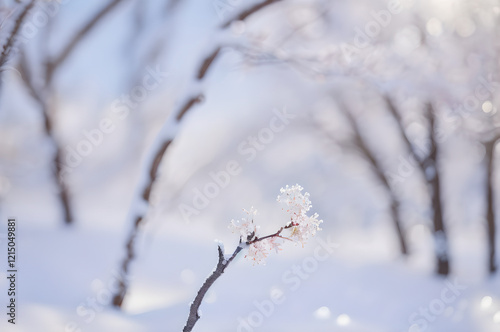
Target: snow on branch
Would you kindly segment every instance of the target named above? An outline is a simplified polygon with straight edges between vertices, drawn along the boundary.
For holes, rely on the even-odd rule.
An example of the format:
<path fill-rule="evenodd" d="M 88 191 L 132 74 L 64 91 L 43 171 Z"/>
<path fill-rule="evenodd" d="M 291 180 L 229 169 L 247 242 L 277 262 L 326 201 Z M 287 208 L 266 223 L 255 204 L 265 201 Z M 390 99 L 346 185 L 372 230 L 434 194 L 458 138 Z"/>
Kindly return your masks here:
<path fill-rule="evenodd" d="M 59 197 L 62 207 L 66 224 L 71 224 L 73 221 L 73 214 L 70 202 L 70 197 L 69 190 L 63 178 L 63 164 L 64 152 L 62 147 L 58 140 L 54 135 L 54 120 L 52 119 L 53 107 L 49 101 L 55 72 L 68 58 L 72 53 L 78 44 L 121 2 L 125 0 L 112 0 L 102 8 L 92 17 L 87 22 L 63 48 L 60 54 L 45 62 L 46 64 L 43 82 L 40 86 L 35 86 L 33 74 L 25 54 L 21 54 L 20 69 L 23 74 L 23 81 L 31 95 L 39 105 L 42 113 L 45 133 L 55 151 L 52 160 L 53 172 L 53 176 L 58 189 Z M 23 12 L 18 18 L 13 32 L 7 43 L 4 47 L 4 51 L 0 57 L 0 66 L 2 66 L 7 59 L 8 53 L 14 42 L 14 38 L 21 26 L 23 21 L 27 14 L 37 1 L 33 0 L 27 4 Z"/>
<path fill-rule="evenodd" d="M 131 211 L 129 215 L 133 222 L 132 229 L 126 243 L 126 255 L 121 265 L 121 275 L 122 279 L 119 283 L 119 289 L 113 298 L 113 305 L 117 307 L 121 307 L 128 288 L 125 281 L 131 262 L 134 257 L 134 245 L 135 239 L 139 233 L 138 229 L 144 220 L 145 214 L 149 205 L 149 195 L 157 178 L 158 168 L 166 153 L 169 147 L 174 140 L 180 125 L 185 115 L 197 104 L 202 102 L 204 98 L 202 85 L 209 71 L 220 53 L 222 47 L 219 40 L 213 44 L 204 52 L 200 58 L 201 60 L 195 70 L 195 74 L 187 90 L 180 99 L 178 108 L 173 111 L 164 124 L 148 153 L 141 171 L 140 181 L 137 189 L 140 195 L 136 195 L 131 207 Z M 221 26 L 221 30 L 225 30 L 233 21 L 239 20 L 243 20 L 260 10 L 273 3 L 282 0 L 267 0 L 261 3 L 241 12 L 235 19 L 231 20 L 225 25 Z"/>
<path fill-rule="evenodd" d="M 299 184 L 289 187 L 281 188 L 277 201 L 284 205 L 283 209 L 290 217 L 290 221 L 275 233 L 260 237 L 258 235 L 258 227 L 254 221 L 257 212 L 253 207 L 249 210 L 244 210 L 245 216 L 236 221 L 232 219 L 229 228 L 240 235 L 240 239 L 239 244 L 231 255 L 226 258 L 222 243 L 218 243 L 218 262 L 215 269 L 202 285 L 190 307 L 189 315 L 185 326 L 182 332 L 190 332 L 200 318 L 199 311 L 203 298 L 214 283 L 224 272 L 227 267 L 243 249 L 248 249 L 248 253 L 245 257 L 252 260 L 256 263 L 263 262 L 271 250 L 280 251 L 284 239 L 285 240 L 304 244 L 308 238 L 315 235 L 318 230 L 322 230 L 318 227 L 323 221 L 318 219 L 318 214 L 306 215 L 312 206 L 309 197 L 309 193 L 302 194 L 303 189 Z M 287 232 L 286 236 L 282 233 Z"/>

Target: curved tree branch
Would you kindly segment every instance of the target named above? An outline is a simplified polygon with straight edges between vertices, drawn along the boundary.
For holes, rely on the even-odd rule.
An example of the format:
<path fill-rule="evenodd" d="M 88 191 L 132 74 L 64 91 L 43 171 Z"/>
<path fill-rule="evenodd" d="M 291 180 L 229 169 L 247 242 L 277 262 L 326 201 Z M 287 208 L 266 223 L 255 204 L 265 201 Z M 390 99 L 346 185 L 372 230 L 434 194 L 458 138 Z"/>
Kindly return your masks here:
<path fill-rule="evenodd" d="M 37 0 L 31 0 L 24 8 L 21 13 L 16 20 L 13 28 L 8 38 L 6 43 L 3 47 L 2 52 L 0 55 L 0 69 L 4 66 L 7 62 L 14 47 L 17 37 L 21 30 L 21 27 L 28 16 L 29 13 L 36 3 Z M 1 69 L 0 71 L 0 75 L 2 74 Z"/>
<path fill-rule="evenodd" d="M 147 172 L 148 176 L 143 175 L 143 180 L 139 186 L 139 192 L 148 193 L 147 195 L 136 196 L 132 205 L 133 212 L 131 218 L 133 222 L 132 229 L 126 242 L 126 254 L 121 266 L 121 273 L 119 283 L 119 288 L 113 298 L 112 304 L 116 307 L 121 307 L 127 292 L 128 285 L 126 283 L 129 267 L 135 255 L 134 250 L 135 239 L 139 233 L 139 228 L 144 220 L 145 212 L 142 208 L 149 206 L 149 194 L 152 189 L 156 179 L 159 165 L 163 159 L 169 147 L 175 138 L 175 131 L 187 113 L 197 104 L 203 100 L 203 95 L 201 91 L 193 92 L 189 93 L 183 98 L 178 109 L 171 114 L 161 131 L 148 155 L 143 172 Z M 208 72 L 212 67 L 221 50 L 221 45 L 214 45 L 211 51 L 200 61 L 200 65 L 195 72 L 196 74 L 193 80 L 196 84 L 203 82 Z M 265 7 L 280 0 L 267 0 L 244 11 L 228 22 L 220 27 L 223 29 L 229 26 L 231 22 L 244 19 Z"/>
<path fill-rule="evenodd" d="M 271 4 L 281 1 L 282 0 L 267 0 L 260 3 L 256 4 L 244 11 L 240 13 L 233 18 L 229 20 L 220 26 L 224 29 L 228 27 L 234 22 L 238 21 L 242 21 L 244 20 L 258 11 L 265 7 L 270 5 Z"/>
<path fill-rule="evenodd" d="M 240 244 L 235 250 L 229 259 L 225 260 L 223 250 L 219 244 L 218 249 L 218 254 L 219 256 L 217 265 L 215 269 L 202 285 L 190 307 L 190 311 L 185 327 L 183 328 L 183 332 L 190 332 L 200 317 L 198 311 L 203 299 L 210 288 L 215 282 L 224 272 L 227 267 L 239 253 L 243 248 Z"/>
<path fill-rule="evenodd" d="M 112 0 L 94 15 L 91 20 L 86 23 L 75 35 L 70 41 L 63 49 L 60 54 L 48 62 L 47 67 L 46 79 L 49 84 L 51 82 L 55 71 L 69 57 L 76 47 L 88 34 L 97 24 L 119 4 L 124 0 Z"/>
<path fill-rule="evenodd" d="M 425 105 L 425 110 L 429 125 L 428 131 L 429 133 L 430 149 L 426 157 L 419 157 L 416 152 L 404 128 L 402 119 L 394 104 L 388 95 L 384 97 L 389 110 L 395 119 L 400 133 L 405 144 L 413 157 L 417 162 L 424 178 L 428 186 L 431 203 L 431 207 L 433 214 L 434 235 L 436 244 L 436 251 L 437 273 L 440 275 L 449 275 L 449 269 L 448 241 L 444 222 L 443 211 L 441 180 L 438 167 L 439 148 L 436 135 L 437 127 L 435 111 L 431 101 Z"/>
<path fill-rule="evenodd" d="M 399 208 L 400 204 L 395 194 L 383 169 L 383 167 L 367 144 L 365 139 L 361 134 L 361 130 L 356 120 L 349 110 L 344 106 L 340 104 L 340 109 L 342 110 L 354 132 L 354 143 L 355 145 L 363 155 L 370 165 L 378 180 L 385 188 L 390 197 L 391 205 L 390 207 L 391 217 L 395 227 L 401 252 L 404 256 L 408 254 L 408 248 L 406 239 L 404 233 L 403 227 L 399 213 Z"/>

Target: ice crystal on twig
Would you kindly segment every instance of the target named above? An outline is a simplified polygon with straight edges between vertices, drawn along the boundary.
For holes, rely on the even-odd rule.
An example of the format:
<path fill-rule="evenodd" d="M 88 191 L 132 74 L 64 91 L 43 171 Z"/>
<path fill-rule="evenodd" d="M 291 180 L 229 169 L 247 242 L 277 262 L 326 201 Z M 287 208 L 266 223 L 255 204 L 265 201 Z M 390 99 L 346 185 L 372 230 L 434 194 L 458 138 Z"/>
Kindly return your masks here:
<path fill-rule="evenodd" d="M 312 207 L 308 192 L 302 194 L 303 189 L 299 184 L 289 187 L 281 188 L 277 201 L 284 204 L 283 211 L 290 215 L 290 221 L 279 229 L 276 233 L 261 237 L 258 234 L 259 226 L 254 222 L 257 212 L 253 207 L 249 210 L 244 210 L 245 216 L 239 220 L 232 220 L 229 227 L 235 233 L 240 233 L 240 242 L 245 243 L 249 246 L 246 257 L 258 264 L 263 263 L 271 251 L 279 252 L 284 240 L 288 240 L 297 243 L 303 244 L 319 230 L 319 226 L 322 221 L 318 219 L 318 213 L 310 215 L 306 214 Z"/>

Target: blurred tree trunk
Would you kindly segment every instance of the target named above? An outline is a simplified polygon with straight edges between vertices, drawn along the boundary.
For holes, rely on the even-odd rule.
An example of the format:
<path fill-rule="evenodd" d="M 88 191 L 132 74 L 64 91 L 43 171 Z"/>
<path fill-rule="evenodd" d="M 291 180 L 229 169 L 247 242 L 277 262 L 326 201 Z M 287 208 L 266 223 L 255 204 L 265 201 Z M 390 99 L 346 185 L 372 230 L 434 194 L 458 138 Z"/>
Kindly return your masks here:
<path fill-rule="evenodd" d="M 430 153 L 428 157 L 423 164 L 426 179 L 430 186 L 433 215 L 434 232 L 436 244 L 437 268 L 438 275 L 449 275 L 448 241 L 443 218 L 441 180 L 439 173 L 438 164 L 437 160 L 439 155 L 439 149 L 436 140 L 436 120 L 434 111 L 432 106 L 429 102 L 427 108 L 429 123 Z"/>
<path fill-rule="evenodd" d="M 441 180 L 438 167 L 439 148 L 437 143 L 436 134 L 437 128 L 435 112 L 431 103 L 426 104 L 426 114 L 429 124 L 429 137 L 430 145 L 427 157 L 422 157 L 418 155 L 405 129 L 402 118 L 390 97 L 385 96 L 388 109 L 395 119 L 398 126 L 397 126 L 404 143 L 414 159 L 417 163 L 428 186 L 431 203 L 431 208 L 433 216 L 433 225 L 436 254 L 437 273 L 440 275 L 449 275 L 449 269 L 448 241 L 443 218 L 442 201 Z"/>
<path fill-rule="evenodd" d="M 53 159 L 52 163 L 54 180 L 57 186 L 59 196 L 62 207 L 65 224 L 71 224 L 74 220 L 70 203 L 69 191 L 63 176 L 63 152 L 60 144 L 55 138 L 53 131 L 53 123 L 49 115 L 48 102 L 40 101 L 42 108 L 42 112 L 44 120 L 44 129 L 48 140 L 50 140 L 54 149 Z"/>
<path fill-rule="evenodd" d="M 45 70 L 42 85 L 36 85 L 34 81 L 30 65 L 25 56 L 20 56 L 20 70 L 23 74 L 24 79 L 23 81 L 31 95 L 40 106 L 44 123 L 44 131 L 54 150 L 52 160 L 53 175 L 58 189 L 58 194 L 62 207 L 65 224 L 71 224 L 74 220 L 71 207 L 69 191 L 64 178 L 63 165 L 64 152 L 54 133 L 54 123 L 53 119 L 54 113 L 51 107 L 51 97 L 54 87 L 54 79 L 56 72 L 67 60 L 77 47 L 98 24 L 123 1 L 125 0 L 111 0 L 106 4 L 100 8 L 64 46 L 61 52 L 55 56 L 42 60 L 45 66 Z M 32 0 L 31 4 L 35 3 Z"/>
<path fill-rule="evenodd" d="M 392 189 L 383 167 L 367 144 L 361 133 L 361 130 L 356 120 L 349 110 L 345 106 L 341 105 L 340 107 L 348 120 L 354 132 L 354 142 L 359 151 L 363 154 L 364 158 L 367 160 L 380 183 L 385 187 L 390 199 L 390 215 L 395 228 L 398 239 L 400 251 L 404 256 L 408 255 L 408 248 L 399 212 L 399 208 L 400 204 L 396 195 Z"/>
<path fill-rule="evenodd" d="M 489 272 L 492 273 L 496 272 L 496 261 L 495 257 L 496 255 L 495 251 L 496 243 L 495 239 L 496 233 L 494 202 L 494 157 L 495 147 L 498 139 L 496 138 L 485 143 L 484 144 L 486 152 L 485 156 L 486 168 L 486 216 L 488 235 Z"/>
<path fill-rule="evenodd" d="M 14 24 L 14 26 L 7 39 L 5 43 L 2 47 L 2 51 L 0 54 L 0 78 L 3 72 L 3 68 L 10 58 L 11 57 L 11 53 L 15 52 L 16 46 L 16 40 L 18 35 L 21 31 L 22 26 L 27 18 L 29 13 L 36 4 L 36 0 L 30 0 L 24 7 L 21 12 L 18 16 Z M 0 79 L 0 86 L 1 88 L 2 81 Z"/>
<path fill-rule="evenodd" d="M 402 254 L 405 255 L 405 256 L 409 254 L 407 245 L 404 233 L 402 226 L 402 222 L 399 213 L 399 207 L 400 205 L 391 189 L 389 187 L 389 191 L 391 198 L 391 209 L 390 209 L 393 222 L 396 229 L 397 234 L 399 242 L 400 249 Z"/>
<path fill-rule="evenodd" d="M 41 110 L 43 121 L 43 127 L 46 138 L 54 150 L 51 163 L 54 180 L 57 187 L 57 192 L 61 205 L 65 224 L 71 224 L 73 221 L 73 217 L 70 200 L 69 190 L 63 175 L 64 170 L 63 169 L 63 151 L 58 141 L 54 132 L 54 125 L 50 109 L 50 101 L 46 96 L 46 91 L 36 87 L 33 81 L 33 75 L 27 60 L 24 54 L 21 54 L 19 68 L 24 78 L 23 81 L 32 97 L 38 104 Z"/>

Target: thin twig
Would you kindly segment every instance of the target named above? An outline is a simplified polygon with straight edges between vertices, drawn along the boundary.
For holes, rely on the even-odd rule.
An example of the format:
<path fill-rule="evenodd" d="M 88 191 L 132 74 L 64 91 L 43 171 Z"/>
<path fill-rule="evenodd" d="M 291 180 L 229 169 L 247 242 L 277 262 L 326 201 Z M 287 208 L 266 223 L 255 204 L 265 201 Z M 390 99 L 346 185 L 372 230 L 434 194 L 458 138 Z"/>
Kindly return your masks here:
<path fill-rule="evenodd" d="M 49 84 L 52 80 L 54 72 L 70 55 L 76 47 L 97 24 L 120 3 L 124 0 L 112 0 L 99 11 L 96 14 L 87 24 L 80 29 L 70 41 L 63 49 L 60 54 L 50 61 L 48 62 L 47 67 L 46 79 Z"/>
<path fill-rule="evenodd" d="M 223 274 L 225 270 L 228 266 L 239 253 L 243 248 L 241 243 L 235 250 L 229 259 L 225 261 L 224 254 L 220 246 L 218 246 L 218 256 L 219 254 L 218 262 L 216 268 L 212 273 L 206 280 L 201 287 L 196 296 L 190 307 L 190 311 L 185 327 L 183 328 L 183 332 L 190 332 L 200 317 L 199 314 L 199 308 L 201 305 L 203 299 L 207 292 L 217 279 Z"/>
<path fill-rule="evenodd" d="M 55 150 L 53 158 L 53 174 L 58 188 L 60 200 L 63 208 L 65 222 L 69 224 L 73 221 L 73 217 L 70 205 L 70 198 L 69 191 L 63 177 L 63 162 L 64 154 L 63 150 L 55 137 L 52 116 L 53 112 L 51 112 L 49 103 L 50 101 L 48 97 L 51 89 L 55 70 L 61 66 L 69 57 L 76 47 L 93 28 L 114 8 L 123 0 L 113 0 L 104 7 L 93 16 L 82 29 L 77 32 L 74 38 L 70 40 L 61 53 L 52 60 L 47 62 L 44 80 L 44 83 L 40 90 L 36 89 L 27 60 L 23 57 L 20 65 L 21 69 L 24 73 L 24 81 L 30 93 L 39 104 L 41 109 L 44 122 L 45 133 L 51 142 Z M 35 0 L 29 4 L 34 4 Z"/>
<path fill-rule="evenodd" d="M 23 79 L 24 84 L 27 88 L 30 94 L 39 104 L 43 104 L 43 99 L 38 90 L 35 86 L 31 70 L 29 66 L 28 60 L 25 52 L 21 52 L 19 59 L 19 63 L 18 65 L 20 74 Z"/>
<path fill-rule="evenodd" d="M 15 42 L 23 24 L 29 13 L 36 3 L 37 0 L 31 0 L 24 8 L 21 13 L 16 20 L 14 27 L 9 36 L 6 43 L 3 47 L 2 53 L 0 55 L 0 68 L 3 67 L 8 60 L 11 53 L 14 47 Z M 1 76 L 1 71 L 0 74 Z"/>
<path fill-rule="evenodd" d="M 312 19 L 305 22 L 294 28 L 294 29 L 278 42 L 278 47 L 282 46 L 290 39 L 296 34 L 302 30 L 315 23 L 320 19 L 321 19 L 329 14 L 329 12 L 334 8 L 330 7 L 322 10 L 321 13 Z"/>
<path fill-rule="evenodd" d="M 240 13 L 233 18 L 229 20 L 225 23 L 221 25 L 221 28 L 225 28 L 229 27 L 232 23 L 238 21 L 242 21 L 254 14 L 254 13 L 271 4 L 281 1 L 282 0 L 267 0 L 260 3 L 256 4 L 244 11 Z"/>
<path fill-rule="evenodd" d="M 407 149 L 411 154 L 413 158 L 417 163 L 425 177 L 425 159 L 418 155 L 404 127 L 403 120 L 396 107 L 391 97 L 385 94 L 384 99 L 388 109 L 393 117 L 397 123 L 397 128 L 400 134 Z"/>

